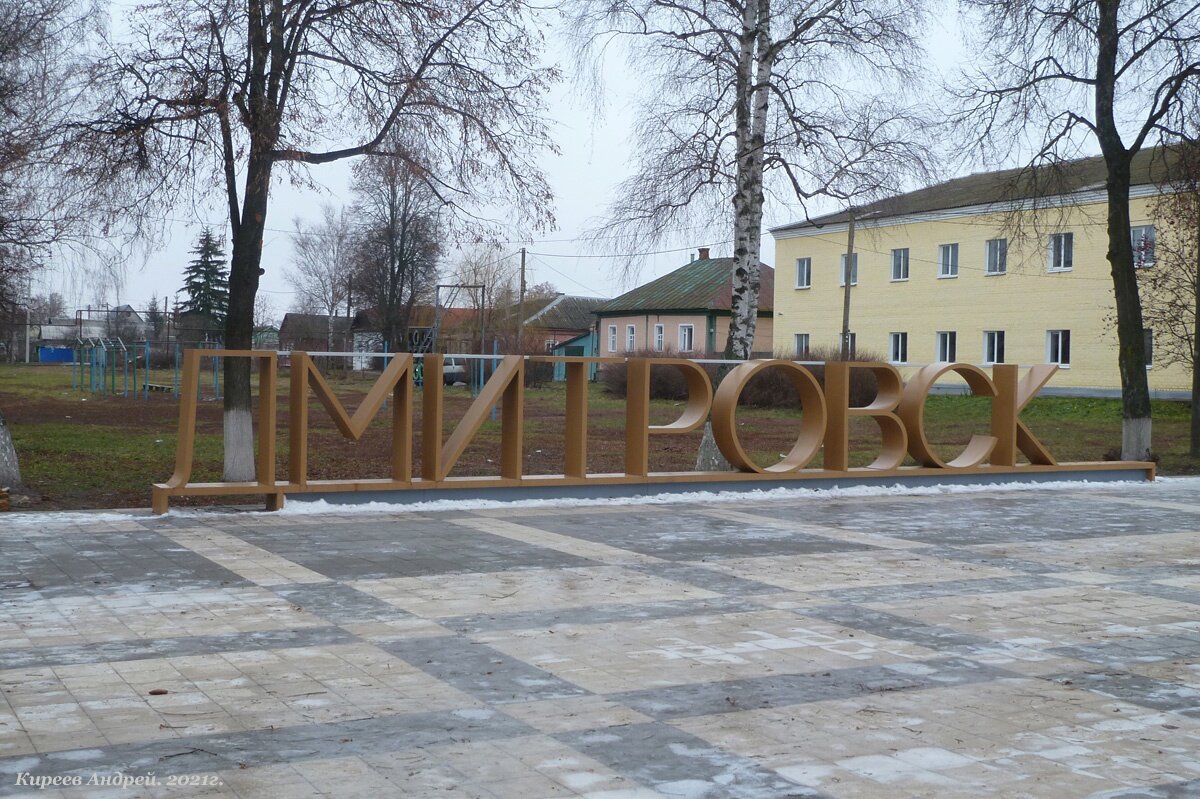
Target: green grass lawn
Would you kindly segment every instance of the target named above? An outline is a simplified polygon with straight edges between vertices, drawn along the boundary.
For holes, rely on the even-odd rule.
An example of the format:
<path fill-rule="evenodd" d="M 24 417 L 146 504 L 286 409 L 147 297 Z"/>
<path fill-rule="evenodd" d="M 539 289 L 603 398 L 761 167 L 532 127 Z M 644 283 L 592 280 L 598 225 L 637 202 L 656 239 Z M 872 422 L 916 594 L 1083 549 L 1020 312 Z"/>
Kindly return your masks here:
<path fill-rule="evenodd" d="M 164 481 L 173 470 L 179 404 L 168 394 L 152 394 L 150 399 L 101 396 L 73 390 L 69 367 L 0 366 L 0 411 L 6 415 L 19 455 L 24 480 L 37 500 L 36 507 L 57 508 L 147 506 L 151 483 Z M 1102 460 L 1120 445 L 1121 416 L 1119 400 L 1044 397 L 1032 401 L 1021 417 L 1061 462 Z M 310 478 L 317 479 L 386 476 L 390 444 L 389 414 L 382 412 L 361 442 L 343 441 L 315 398 L 310 404 Z M 561 383 L 526 390 L 526 474 L 552 474 L 561 471 L 565 389 Z M 958 396 L 932 396 L 926 407 L 927 436 L 942 457 L 953 457 L 973 433 L 987 433 L 990 403 L 987 399 Z M 589 397 L 589 467 L 592 472 L 620 471 L 623 457 L 625 402 L 593 384 Z M 740 408 L 737 416 L 743 445 L 763 465 L 771 463 L 790 447 L 801 416 L 795 410 Z M 1154 441 L 1162 475 L 1200 473 L 1200 463 L 1187 455 L 1189 412 L 1186 402 L 1154 402 Z M 211 385 L 199 405 L 195 481 L 219 479 L 221 457 L 220 402 L 211 397 Z M 501 436 L 499 421 L 487 421 L 463 457 L 454 474 L 494 474 Z M 651 441 L 653 470 L 690 470 L 700 433 L 682 436 L 654 436 Z M 852 430 L 852 463 L 863 466 L 875 458 L 878 437 L 873 421 L 857 420 Z M 355 406 L 372 382 L 372 376 L 333 377 L 330 382 L 349 408 Z M 285 477 L 287 460 L 287 373 L 280 376 L 278 470 Z M 473 399 L 464 387 L 446 389 L 446 435 Z M 655 401 L 652 410 L 652 424 L 670 422 L 683 410 L 682 402 Z M 420 441 L 414 442 L 414 457 L 419 459 Z M 810 466 L 820 467 L 820 455 Z"/>

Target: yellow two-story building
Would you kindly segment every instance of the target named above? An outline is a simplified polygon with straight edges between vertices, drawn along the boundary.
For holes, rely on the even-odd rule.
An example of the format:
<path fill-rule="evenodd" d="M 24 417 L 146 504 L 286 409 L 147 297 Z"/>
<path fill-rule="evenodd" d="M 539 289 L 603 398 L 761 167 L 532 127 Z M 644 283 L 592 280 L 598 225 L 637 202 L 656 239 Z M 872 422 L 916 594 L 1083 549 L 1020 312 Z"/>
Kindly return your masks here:
<path fill-rule="evenodd" d="M 971 175 L 855 209 L 855 254 L 851 262 L 850 341 L 859 353 L 874 353 L 905 371 L 933 362 L 956 361 L 980 365 L 1057 363 L 1061 368 L 1046 390 L 1115 397 L 1120 390 L 1112 281 L 1107 258 L 1105 171 L 1100 158 L 1088 158 L 1034 171 L 1014 170 Z M 810 347 L 840 344 L 849 214 L 839 213 L 772 229 L 776 248 L 774 350 L 803 356 Z M 1157 228 L 1153 217 L 1154 199 L 1161 195 L 1161 157 L 1148 150 L 1134 160 L 1130 232 L 1140 268 L 1154 268 Z M 1183 366 L 1154 363 L 1154 330 L 1147 330 L 1145 343 L 1151 391 L 1157 396 L 1187 396 L 1191 377 Z"/>

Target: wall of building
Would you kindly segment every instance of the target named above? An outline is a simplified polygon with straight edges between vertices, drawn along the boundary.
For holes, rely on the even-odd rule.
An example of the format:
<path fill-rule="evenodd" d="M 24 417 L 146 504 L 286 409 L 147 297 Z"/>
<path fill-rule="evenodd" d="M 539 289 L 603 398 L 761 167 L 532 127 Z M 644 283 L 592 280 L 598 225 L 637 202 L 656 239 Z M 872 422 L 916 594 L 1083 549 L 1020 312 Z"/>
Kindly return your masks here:
<path fill-rule="evenodd" d="M 957 332 L 957 361 L 984 365 L 984 331 L 1005 330 L 1005 362 L 1026 365 L 1049 362 L 1047 336 L 1050 330 L 1071 330 L 1070 367 L 1062 368 L 1047 387 L 1108 391 L 1120 389 L 1112 285 L 1108 263 L 1104 203 L 1096 203 L 1024 213 L 1021 228 L 1014 228 L 1012 213 L 930 214 L 933 218 L 857 226 L 858 282 L 852 289 L 850 326 L 858 348 L 889 356 L 889 333 L 908 333 L 908 364 L 913 368 L 935 361 L 938 331 Z M 839 285 L 841 257 L 847 248 L 845 224 L 776 237 L 775 350 L 793 352 L 795 333 L 809 333 L 811 346 L 836 346 L 841 330 L 843 288 Z M 1152 391 L 1190 391 L 1190 377 L 1185 368 L 1154 363 L 1148 371 Z M 1049 271 L 1049 235 L 1059 232 L 1073 233 L 1073 263 L 1070 271 Z M 986 241 L 998 238 L 1008 239 L 1007 272 L 1001 275 L 986 274 Z M 939 278 L 939 244 L 959 243 L 958 277 Z M 892 249 L 909 248 L 909 278 L 903 281 L 892 281 Z M 1148 197 L 1136 198 L 1131 201 L 1132 225 L 1152 224 Z M 796 288 L 796 263 L 799 258 L 811 258 L 811 288 Z"/>
<path fill-rule="evenodd" d="M 599 326 L 599 356 L 624 355 L 628 352 L 626 328 L 633 324 L 635 331 L 635 345 L 632 350 L 653 350 L 655 346 L 655 324 L 664 324 L 664 351 L 696 357 L 707 354 L 711 343 L 716 351 L 723 350 L 728 333 L 729 316 L 702 314 L 640 314 L 601 318 Z M 771 352 L 773 339 L 772 318 L 760 317 L 757 323 L 754 350 L 758 352 Z M 691 353 L 680 353 L 679 327 L 690 324 L 693 328 L 693 349 Z M 609 350 L 609 327 L 615 325 L 617 329 L 617 338 L 615 350 Z"/>

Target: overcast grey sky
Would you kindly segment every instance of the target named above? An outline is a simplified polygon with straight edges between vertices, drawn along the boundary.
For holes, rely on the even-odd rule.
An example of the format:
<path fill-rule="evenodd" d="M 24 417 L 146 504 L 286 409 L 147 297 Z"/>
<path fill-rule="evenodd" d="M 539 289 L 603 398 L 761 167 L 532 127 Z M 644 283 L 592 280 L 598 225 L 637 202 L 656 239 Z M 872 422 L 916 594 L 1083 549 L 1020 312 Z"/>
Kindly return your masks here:
<path fill-rule="evenodd" d="M 545 168 L 555 194 L 558 228 L 527 242 L 512 241 L 501 246 L 504 254 L 515 254 L 523 244 L 527 249 L 528 284 L 547 282 L 570 294 L 611 297 L 627 289 L 613 260 L 593 253 L 579 239 L 604 211 L 617 184 L 629 174 L 632 127 L 638 87 L 623 61 L 613 56 L 605 65 L 606 100 L 604 114 L 598 118 L 568 78 L 548 99 L 560 155 L 546 159 Z M 290 232 L 294 216 L 314 221 L 323 202 L 339 206 L 349 202 L 350 161 L 312 167 L 310 174 L 320 191 L 299 190 L 284 178 L 273 187 L 263 259 L 264 275 L 260 291 L 269 297 L 278 319 L 293 306 L 293 292 L 285 276 L 291 255 Z M 211 207 L 194 214 L 182 206 L 165 212 L 169 231 L 166 241 L 129 261 L 123 287 L 110 290 L 106 301 L 128 303 L 141 310 L 153 295 L 173 297 L 182 285 L 182 272 L 201 227 L 208 225 L 224 234 L 227 224 L 219 195 Z M 732 223 L 679 233 L 653 253 L 642 256 L 638 284 L 656 278 L 686 263 L 699 246 L 712 246 L 714 254 L 727 254 Z M 953 12 L 935 14 L 926 39 L 933 85 L 936 76 L 954 69 L 962 55 L 961 39 Z M 40 275 L 33 292 L 62 291 L 69 304 L 94 302 L 94 293 L 70 284 L 71 265 L 63 264 Z M 800 209 L 769 202 L 766 209 L 767 227 L 793 221 L 801 215 Z M 773 265 L 775 249 L 769 235 L 764 237 L 763 261 Z M 457 254 L 450 248 L 442 268 L 445 275 Z"/>

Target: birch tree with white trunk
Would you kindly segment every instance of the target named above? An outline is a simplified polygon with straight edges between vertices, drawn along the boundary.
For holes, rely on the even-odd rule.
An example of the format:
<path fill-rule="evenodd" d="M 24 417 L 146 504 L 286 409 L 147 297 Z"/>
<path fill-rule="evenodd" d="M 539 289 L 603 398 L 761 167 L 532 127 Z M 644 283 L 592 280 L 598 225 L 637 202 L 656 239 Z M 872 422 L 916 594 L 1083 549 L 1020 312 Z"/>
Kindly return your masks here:
<path fill-rule="evenodd" d="M 805 212 L 818 198 L 869 198 L 899 190 L 914 173 L 924 174 L 927 152 L 919 143 L 920 120 L 902 101 L 921 54 L 917 32 L 923 15 L 919 0 L 666 0 L 572 0 L 570 30 L 578 39 L 579 66 L 597 76 L 600 56 L 614 40 L 625 40 L 631 63 L 645 81 L 646 91 L 634 137 L 636 169 L 618 188 L 597 238 L 624 252 L 647 249 L 704 224 L 726 225 L 732 245 L 732 318 L 724 351 L 727 358 L 749 357 L 756 328 L 765 199 L 772 196 Z"/>

